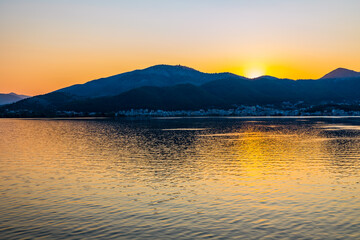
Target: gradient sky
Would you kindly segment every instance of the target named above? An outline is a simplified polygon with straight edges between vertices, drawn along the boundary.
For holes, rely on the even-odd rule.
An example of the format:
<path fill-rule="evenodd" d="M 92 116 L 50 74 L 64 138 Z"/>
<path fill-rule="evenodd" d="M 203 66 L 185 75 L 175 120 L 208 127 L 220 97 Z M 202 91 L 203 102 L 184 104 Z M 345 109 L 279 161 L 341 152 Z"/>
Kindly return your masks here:
<path fill-rule="evenodd" d="M 298 79 L 317 78 L 338 67 L 343 67 L 360 71 L 360 0 L 354 0 L 188 0 L 133 0 L 129 1 L 113 0 L 0 0 L 0 93 L 14 92 L 32 95 L 41 94 L 74 84 L 112 75 L 157 64 L 179 64 L 189 66 L 204 72 L 216 72 L 229 71 L 240 75 L 251 76 L 262 74 Z"/>

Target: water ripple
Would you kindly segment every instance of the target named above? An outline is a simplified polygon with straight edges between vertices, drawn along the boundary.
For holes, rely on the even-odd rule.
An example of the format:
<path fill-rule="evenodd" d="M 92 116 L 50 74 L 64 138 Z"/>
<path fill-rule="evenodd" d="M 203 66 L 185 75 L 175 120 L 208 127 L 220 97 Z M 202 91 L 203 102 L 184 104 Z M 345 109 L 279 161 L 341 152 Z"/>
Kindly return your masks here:
<path fill-rule="evenodd" d="M 360 239 L 360 215 L 360 154 L 359 118 L 263 119 L 256 121 L 236 118 L 194 119 L 161 118 L 149 120 L 74 119 L 70 120 L 40 120 L 0 119 L 0 131 L 2 135 L 0 145 L 0 239 L 207 239 Z"/>

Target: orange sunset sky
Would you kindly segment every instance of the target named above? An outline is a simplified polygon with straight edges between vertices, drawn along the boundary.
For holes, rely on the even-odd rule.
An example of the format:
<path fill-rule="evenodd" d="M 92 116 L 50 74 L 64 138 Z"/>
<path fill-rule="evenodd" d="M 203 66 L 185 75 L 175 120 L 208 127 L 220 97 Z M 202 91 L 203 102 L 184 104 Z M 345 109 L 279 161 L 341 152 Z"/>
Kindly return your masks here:
<path fill-rule="evenodd" d="M 317 79 L 326 73 L 338 67 L 345 67 L 356 71 L 360 71 L 360 0 L 303 0 L 299 1 L 271 0 L 185 0 L 178 1 L 160 0 L 133 0 L 129 1 L 101 0 L 64 0 L 60 1 L 44 0 L 0 0 L 0 93 L 15 92 L 21 94 L 35 95 L 49 92 L 63 87 L 158 64 L 185 65 L 206 72 L 221 72 L 226 71 L 249 77 L 268 75 L 284 78 L 302 79 L 309 78 Z"/>

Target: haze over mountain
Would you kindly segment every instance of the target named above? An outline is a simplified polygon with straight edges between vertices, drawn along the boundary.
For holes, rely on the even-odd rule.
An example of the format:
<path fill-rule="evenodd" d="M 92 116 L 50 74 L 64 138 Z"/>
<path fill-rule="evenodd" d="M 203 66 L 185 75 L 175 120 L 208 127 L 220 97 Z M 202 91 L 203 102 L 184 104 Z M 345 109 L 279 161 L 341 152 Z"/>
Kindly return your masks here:
<path fill-rule="evenodd" d="M 239 105 L 251 105 L 280 104 L 285 101 L 294 102 L 303 101 L 309 104 L 314 104 L 324 101 L 333 101 L 337 102 L 348 101 L 360 101 L 360 78 L 348 73 L 354 71 L 343 69 L 338 69 L 317 80 L 302 80 L 280 79 L 270 76 L 264 76 L 253 79 L 246 78 L 229 73 L 207 74 L 187 67 L 179 66 L 157 65 L 143 70 L 139 70 L 89 82 L 81 85 L 76 85 L 43 95 L 32 97 L 4 107 L 1 109 L 20 110 L 30 110 L 35 112 L 68 111 L 99 112 L 113 112 L 121 110 L 146 108 L 151 109 L 176 110 L 194 110 L 204 108 L 229 108 Z M 331 76 L 340 76 L 335 79 Z"/>
<path fill-rule="evenodd" d="M 21 100 L 27 98 L 31 97 L 29 96 L 23 95 L 19 95 L 15 93 L 4 94 L 0 93 L 0 105 L 3 105 L 13 103 Z"/>

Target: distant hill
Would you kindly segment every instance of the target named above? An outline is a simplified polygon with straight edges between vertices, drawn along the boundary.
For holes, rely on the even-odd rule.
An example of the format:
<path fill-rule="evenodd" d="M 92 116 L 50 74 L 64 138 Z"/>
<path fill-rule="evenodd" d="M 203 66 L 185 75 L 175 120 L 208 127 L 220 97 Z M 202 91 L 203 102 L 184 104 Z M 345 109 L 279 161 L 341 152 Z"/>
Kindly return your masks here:
<path fill-rule="evenodd" d="M 351 70 L 343 68 L 338 68 L 323 76 L 321 79 L 333 79 L 337 78 L 341 79 L 346 78 L 351 78 L 360 77 L 360 72 L 358 72 Z"/>
<path fill-rule="evenodd" d="M 26 98 L 29 98 L 29 96 L 23 95 L 19 95 L 15 93 L 3 94 L 0 93 L 0 105 L 3 105 L 13 103 Z"/>
<path fill-rule="evenodd" d="M 213 108 L 231 108 L 237 105 L 253 105 L 280 104 L 285 101 L 294 102 L 303 101 L 307 104 L 316 104 L 326 101 L 338 102 L 347 101 L 360 101 L 360 77 L 354 77 L 328 78 L 324 78 L 317 80 L 302 80 L 280 79 L 269 76 L 263 76 L 252 80 L 229 73 L 215 74 L 208 74 L 199 72 L 193 69 L 180 66 L 169 66 L 159 65 L 145 69 L 123 74 L 130 76 L 113 79 L 96 80 L 93 84 L 104 81 L 108 84 L 112 81 L 116 82 L 113 88 L 119 88 L 110 95 L 103 96 L 103 89 L 99 87 L 99 93 L 91 88 L 92 94 L 85 96 L 77 91 L 73 94 L 73 86 L 69 87 L 68 91 L 63 89 L 43 95 L 33 97 L 2 107 L 2 109 L 17 110 L 29 110 L 42 113 L 53 112 L 58 110 L 67 111 L 90 112 L 113 112 L 121 110 L 138 109 L 191 110 Z M 125 91 L 129 86 L 122 88 L 120 83 L 130 81 L 131 78 L 136 82 L 131 89 Z M 142 79 L 146 77 L 149 86 L 133 87 L 141 82 L 133 79 Z M 80 85 L 81 92 L 89 87 L 85 85 Z M 121 87 L 122 93 L 115 94 Z M 156 86 L 166 84 L 168 86 Z"/>
<path fill-rule="evenodd" d="M 203 73 L 194 69 L 178 65 L 174 66 L 168 65 L 156 65 L 145 69 L 132 71 L 109 77 L 95 80 L 82 84 L 75 85 L 58 90 L 55 92 L 63 92 L 82 97 L 93 97 L 114 96 L 132 89 L 145 86 L 154 86 L 159 87 L 172 86 L 180 84 L 192 84 L 197 86 L 210 81 L 228 78 L 242 78 L 242 77 L 229 73 L 217 73 L 215 74 Z"/>

